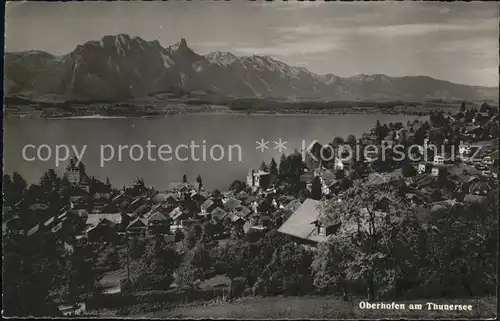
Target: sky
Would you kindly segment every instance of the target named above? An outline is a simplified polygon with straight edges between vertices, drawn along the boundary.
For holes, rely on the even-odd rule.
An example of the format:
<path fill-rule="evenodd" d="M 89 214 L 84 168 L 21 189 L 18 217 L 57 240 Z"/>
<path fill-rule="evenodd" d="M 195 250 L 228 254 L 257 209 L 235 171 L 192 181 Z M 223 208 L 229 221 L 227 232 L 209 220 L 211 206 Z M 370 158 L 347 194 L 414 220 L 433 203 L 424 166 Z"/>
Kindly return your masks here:
<path fill-rule="evenodd" d="M 41 50 L 57 55 L 69 53 L 78 45 L 90 40 L 98 40 L 104 36 L 124 33 L 150 41 L 157 40 L 165 47 L 185 38 L 193 50 L 201 54 L 217 51 L 228 51 L 238 55 L 267 55 L 291 65 L 305 67 L 318 74 L 330 73 L 343 77 L 365 74 L 385 74 L 389 76 L 404 76 L 423 75 L 458 83 L 487 86 L 498 86 L 499 5 L 495 2 L 393 2 L 370 3 L 324 2 L 250 2 L 245 0 L 221 1 L 173 1 L 163 2 L 9 2 L 6 7 L 6 51 Z"/>

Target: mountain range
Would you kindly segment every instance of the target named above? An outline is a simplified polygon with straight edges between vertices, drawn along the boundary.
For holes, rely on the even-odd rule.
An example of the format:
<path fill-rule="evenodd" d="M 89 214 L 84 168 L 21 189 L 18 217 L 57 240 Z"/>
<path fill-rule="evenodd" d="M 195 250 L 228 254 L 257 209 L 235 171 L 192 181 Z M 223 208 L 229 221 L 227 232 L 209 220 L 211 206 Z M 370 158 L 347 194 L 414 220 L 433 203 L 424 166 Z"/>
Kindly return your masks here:
<path fill-rule="evenodd" d="M 78 46 L 67 55 L 57 56 L 41 51 L 7 52 L 5 56 L 5 77 L 4 88 L 6 95 L 27 97 L 34 100 L 48 95 L 64 100 L 90 101 L 95 100 L 120 100 L 141 97 L 178 88 L 188 91 L 203 91 L 231 97 L 255 97 L 346 100 L 396 99 L 401 100 L 449 99 L 481 100 L 498 98 L 498 88 L 462 85 L 424 76 L 390 77 L 382 74 L 339 77 L 332 74 L 318 75 L 302 67 L 295 67 L 267 56 L 237 56 L 228 52 L 214 52 L 204 55 L 196 54 L 183 39 L 168 47 L 162 47 L 158 41 L 149 41 L 123 34 L 105 36 L 97 41 L 90 41 Z"/>

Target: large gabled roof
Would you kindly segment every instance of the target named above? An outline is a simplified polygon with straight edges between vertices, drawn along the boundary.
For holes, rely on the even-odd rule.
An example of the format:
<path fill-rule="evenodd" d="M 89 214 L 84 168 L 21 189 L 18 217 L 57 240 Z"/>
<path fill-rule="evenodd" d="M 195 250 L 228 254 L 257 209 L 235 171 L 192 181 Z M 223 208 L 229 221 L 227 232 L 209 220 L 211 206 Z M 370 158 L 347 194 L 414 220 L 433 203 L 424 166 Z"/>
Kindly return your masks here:
<path fill-rule="evenodd" d="M 316 200 L 310 199 L 306 199 L 295 211 L 288 219 L 277 231 L 288 235 L 303 239 L 308 239 L 315 229 L 315 225 L 311 224 L 316 221 L 317 221 L 320 216 L 320 212 L 318 206 L 320 202 Z"/>

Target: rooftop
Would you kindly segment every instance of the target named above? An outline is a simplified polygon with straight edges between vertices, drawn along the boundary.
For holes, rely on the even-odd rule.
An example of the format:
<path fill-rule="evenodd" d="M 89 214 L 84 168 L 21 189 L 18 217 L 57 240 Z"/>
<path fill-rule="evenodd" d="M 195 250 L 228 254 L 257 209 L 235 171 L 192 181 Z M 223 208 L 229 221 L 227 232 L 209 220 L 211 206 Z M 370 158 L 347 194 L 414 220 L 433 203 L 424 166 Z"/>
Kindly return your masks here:
<path fill-rule="evenodd" d="M 278 230 L 278 232 L 289 235 L 299 238 L 312 241 L 317 242 L 320 240 L 316 238 L 311 238 L 313 235 L 316 228 L 312 223 L 318 220 L 320 213 L 318 207 L 320 203 L 319 201 L 311 199 L 306 199 L 295 211 L 289 218 Z"/>

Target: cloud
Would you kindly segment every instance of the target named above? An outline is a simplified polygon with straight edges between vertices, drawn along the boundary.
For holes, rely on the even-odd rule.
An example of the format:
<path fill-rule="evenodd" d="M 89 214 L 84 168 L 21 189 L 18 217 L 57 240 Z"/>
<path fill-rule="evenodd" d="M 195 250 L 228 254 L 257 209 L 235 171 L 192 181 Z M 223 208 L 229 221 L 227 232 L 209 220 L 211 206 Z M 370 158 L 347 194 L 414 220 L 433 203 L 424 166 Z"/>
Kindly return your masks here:
<path fill-rule="evenodd" d="M 433 49 L 434 52 L 447 55 L 452 54 L 467 54 L 468 57 L 478 59 L 480 58 L 484 60 L 489 59 L 494 60 L 498 60 L 498 40 L 489 38 L 480 38 L 476 39 L 467 39 L 444 41 L 442 42 Z"/>
<path fill-rule="evenodd" d="M 355 29 L 355 32 L 371 36 L 384 37 L 416 36 L 425 35 L 432 33 L 445 32 L 463 32 L 480 31 L 495 30 L 499 23 L 494 24 L 489 21 L 482 21 L 484 22 L 474 24 L 458 23 L 426 23 L 404 24 L 380 26 L 364 26 Z"/>
<path fill-rule="evenodd" d="M 439 13 L 445 15 L 451 12 L 451 9 L 449 8 L 443 8 L 439 10 Z"/>
<path fill-rule="evenodd" d="M 286 11 L 293 11 L 303 9 L 314 9 L 320 7 L 320 6 L 328 3 L 324 1 L 281 1 L 275 0 L 277 1 L 260 1 L 252 2 L 252 5 L 261 7 L 268 8 L 275 10 Z"/>
<path fill-rule="evenodd" d="M 308 23 L 310 24 L 305 24 L 294 26 L 289 26 L 279 27 L 275 28 L 275 31 L 284 36 L 289 35 L 311 36 L 326 35 L 330 35 L 339 34 L 340 29 L 344 28 L 333 28 L 327 25 L 323 25 Z"/>
<path fill-rule="evenodd" d="M 283 57 L 316 54 L 320 54 L 337 50 L 343 47 L 343 43 L 340 41 L 333 41 L 329 38 L 325 38 L 317 37 L 319 38 L 299 40 L 292 42 L 282 42 L 271 46 L 251 47 L 241 47 L 233 49 L 235 52 L 248 55 L 252 55 L 256 54 L 261 55 L 266 55 Z"/>
<path fill-rule="evenodd" d="M 223 48 L 228 47 L 230 46 L 229 42 L 223 41 L 209 41 L 205 42 L 202 42 L 196 43 L 196 46 L 206 48 L 204 47 L 215 48 Z"/>

